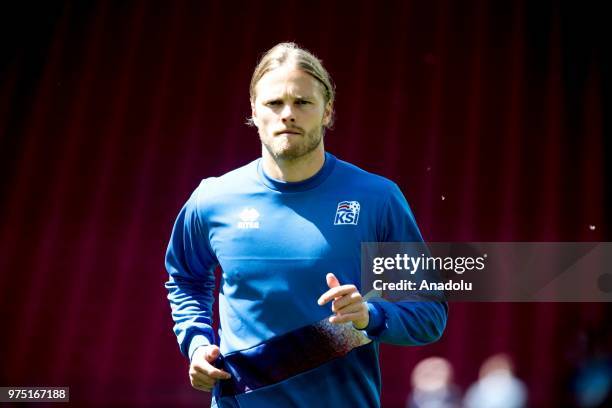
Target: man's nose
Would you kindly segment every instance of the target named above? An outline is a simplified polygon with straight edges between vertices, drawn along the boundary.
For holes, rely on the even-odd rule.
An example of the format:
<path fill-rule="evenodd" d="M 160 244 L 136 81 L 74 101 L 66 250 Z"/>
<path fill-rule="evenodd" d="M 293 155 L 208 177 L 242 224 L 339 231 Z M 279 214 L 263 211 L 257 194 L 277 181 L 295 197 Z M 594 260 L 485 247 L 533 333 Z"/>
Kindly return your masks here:
<path fill-rule="evenodd" d="M 281 119 L 284 121 L 295 121 L 295 118 L 294 113 L 290 104 L 285 104 L 282 109 L 281 114 Z"/>

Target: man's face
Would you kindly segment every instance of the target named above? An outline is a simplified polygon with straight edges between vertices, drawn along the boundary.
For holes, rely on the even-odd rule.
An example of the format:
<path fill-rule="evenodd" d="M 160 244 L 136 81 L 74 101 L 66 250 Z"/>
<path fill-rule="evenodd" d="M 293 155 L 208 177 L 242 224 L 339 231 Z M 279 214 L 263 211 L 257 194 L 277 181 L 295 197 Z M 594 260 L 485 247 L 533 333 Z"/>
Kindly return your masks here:
<path fill-rule="evenodd" d="M 255 89 L 256 97 L 252 107 L 252 115 L 263 145 L 274 158 L 285 160 L 293 160 L 306 155 L 316 149 L 321 143 L 323 132 L 323 126 L 329 123 L 332 108 L 324 103 L 323 86 L 312 76 L 294 67 L 288 66 L 283 66 L 266 73 L 258 82 Z"/>

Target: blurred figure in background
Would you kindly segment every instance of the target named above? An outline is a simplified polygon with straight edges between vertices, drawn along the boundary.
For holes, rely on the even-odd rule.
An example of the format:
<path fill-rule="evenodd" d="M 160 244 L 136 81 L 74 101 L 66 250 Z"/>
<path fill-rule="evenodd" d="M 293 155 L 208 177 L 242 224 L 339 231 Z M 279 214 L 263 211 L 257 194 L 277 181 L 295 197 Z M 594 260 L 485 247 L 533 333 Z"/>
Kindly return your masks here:
<path fill-rule="evenodd" d="M 585 362 L 579 370 L 574 381 L 574 390 L 576 403 L 582 408 L 590 408 L 609 407 L 612 402 L 612 363 L 609 358 L 595 357 Z"/>
<path fill-rule="evenodd" d="M 412 373 L 411 381 L 413 390 L 407 401 L 406 408 L 455 408 L 461 406 L 461 400 L 459 388 L 453 384 L 453 370 L 449 361 L 440 357 L 431 357 L 423 360 L 416 365 Z"/>
<path fill-rule="evenodd" d="M 526 388 L 522 381 L 515 376 L 511 360 L 506 354 L 497 354 L 488 358 L 482 365 L 479 374 L 479 380 L 470 386 L 464 398 L 464 406 L 467 408 L 518 408 L 525 407 L 527 402 L 527 395 Z"/>
<path fill-rule="evenodd" d="M 578 333 L 575 340 L 568 349 L 567 359 L 573 362 L 574 368 L 570 382 L 570 388 L 572 392 L 571 403 L 581 408 L 599 408 L 612 406 L 612 356 L 609 351 L 612 340 L 612 331 L 609 325 L 601 327 L 593 327 Z"/>

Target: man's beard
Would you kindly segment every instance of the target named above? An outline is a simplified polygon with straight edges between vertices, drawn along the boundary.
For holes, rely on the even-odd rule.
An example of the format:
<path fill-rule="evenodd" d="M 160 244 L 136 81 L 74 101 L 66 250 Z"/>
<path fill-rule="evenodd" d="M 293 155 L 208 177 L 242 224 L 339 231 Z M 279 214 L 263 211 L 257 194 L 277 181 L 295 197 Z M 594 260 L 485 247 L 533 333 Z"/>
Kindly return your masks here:
<path fill-rule="evenodd" d="M 260 140 L 272 157 L 277 160 L 292 161 L 307 155 L 316 149 L 323 139 L 324 132 L 323 127 L 319 128 L 316 128 L 303 135 L 297 136 L 291 136 L 291 138 L 300 138 L 297 142 L 287 143 L 286 136 L 273 136 L 272 142 L 267 142 L 260 136 Z"/>

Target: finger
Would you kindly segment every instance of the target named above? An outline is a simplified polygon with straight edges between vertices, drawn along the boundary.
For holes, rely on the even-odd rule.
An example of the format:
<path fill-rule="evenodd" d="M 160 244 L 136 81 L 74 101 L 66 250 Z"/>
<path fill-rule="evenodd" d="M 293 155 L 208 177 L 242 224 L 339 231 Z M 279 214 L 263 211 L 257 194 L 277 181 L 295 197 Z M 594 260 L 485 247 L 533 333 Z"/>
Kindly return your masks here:
<path fill-rule="evenodd" d="M 204 374 L 202 374 L 198 373 L 194 375 L 190 375 L 190 381 L 193 387 L 207 388 L 210 389 L 214 386 L 217 380 L 213 379 L 208 376 Z"/>
<path fill-rule="evenodd" d="M 194 370 L 204 375 L 217 379 L 227 379 L 231 378 L 231 374 L 230 374 L 225 371 L 219 369 L 207 363 L 202 363 L 198 364 L 193 364 Z"/>
<path fill-rule="evenodd" d="M 213 367 L 213 369 L 208 372 L 208 376 L 214 379 L 218 379 L 225 380 L 231 378 L 231 374 L 227 372 Z"/>
<path fill-rule="evenodd" d="M 216 382 L 217 381 L 209 377 L 198 377 L 196 378 L 192 378 L 192 384 L 204 387 L 212 388 L 215 384 Z"/>
<path fill-rule="evenodd" d="M 337 312 L 341 309 L 350 304 L 359 304 L 363 302 L 361 294 L 357 291 L 351 293 L 334 300 L 332 303 L 332 311 Z"/>
<path fill-rule="evenodd" d="M 217 381 L 211 378 L 206 378 L 208 379 L 202 380 L 200 381 L 201 385 L 205 387 L 210 388 L 214 387 Z"/>
<path fill-rule="evenodd" d="M 332 273 L 328 273 L 326 276 L 326 281 L 329 288 L 332 288 L 340 286 L 340 283 L 336 276 Z"/>
<path fill-rule="evenodd" d="M 229 379 L 232 377 L 231 374 L 225 371 L 216 369 L 215 372 L 210 374 L 211 377 L 214 378 L 225 380 Z"/>
<path fill-rule="evenodd" d="M 199 384 L 192 384 L 192 387 L 198 390 L 202 391 L 209 392 L 212 390 L 213 386 L 210 386 L 197 383 Z"/>
<path fill-rule="evenodd" d="M 357 290 L 355 285 L 350 284 L 348 285 L 344 285 L 332 288 L 327 291 L 322 295 L 320 297 L 317 302 L 319 305 L 323 305 L 332 300 L 336 298 L 353 292 Z"/>
<path fill-rule="evenodd" d="M 214 378 L 205 373 L 200 372 L 196 371 L 190 371 L 190 376 L 192 384 L 193 383 L 199 382 L 197 383 L 213 384 L 217 379 Z"/>
<path fill-rule="evenodd" d="M 350 322 L 359 320 L 363 320 L 365 317 L 364 313 L 360 312 L 353 312 L 355 313 L 350 313 L 346 314 L 338 315 L 331 316 L 329 319 L 330 323 L 332 323 L 336 324 Z"/>
<path fill-rule="evenodd" d="M 352 303 L 342 308 L 335 312 L 336 315 L 343 315 L 356 312 L 363 312 L 367 311 L 367 306 L 364 305 L 366 304 L 360 303 Z"/>
<path fill-rule="evenodd" d="M 205 353 L 204 356 L 207 362 L 211 363 L 215 361 L 219 355 L 220 354 L 220 350 L 217 346 L 213 345 L 213 346 L 207 348 Z"/>

